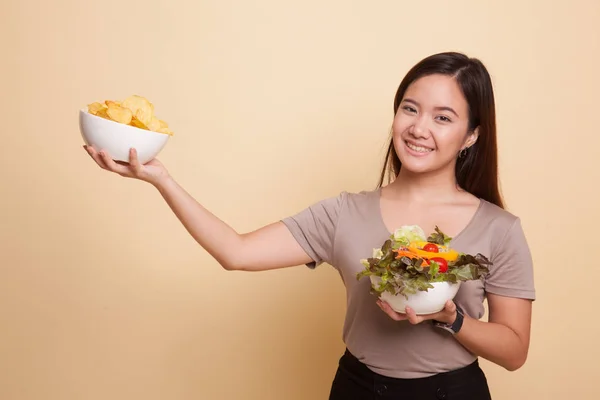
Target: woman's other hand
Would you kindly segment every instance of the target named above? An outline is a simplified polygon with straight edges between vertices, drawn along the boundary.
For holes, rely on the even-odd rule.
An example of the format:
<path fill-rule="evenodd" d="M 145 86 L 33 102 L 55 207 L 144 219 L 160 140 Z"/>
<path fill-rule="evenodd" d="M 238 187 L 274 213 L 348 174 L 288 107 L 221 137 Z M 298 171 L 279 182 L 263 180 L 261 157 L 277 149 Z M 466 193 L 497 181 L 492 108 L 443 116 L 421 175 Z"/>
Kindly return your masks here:
<path fill-rule="evenodd" d="M 380 308 L 394 320 L 399 321 L 407 320 L 412 324 L 418 324 L 427 320 L 434 320 L 451 324 L 453 323 L 456 317 L 456 305 L 452 300 L 448 300 L 445 305 L 444 309 L 436 313 L 421 315 L 417 315 L 414 310 L 409 307 L 406 307 L 405 314 L 394 311 L 388 303 L 378 300 L 377 303 Z"/>

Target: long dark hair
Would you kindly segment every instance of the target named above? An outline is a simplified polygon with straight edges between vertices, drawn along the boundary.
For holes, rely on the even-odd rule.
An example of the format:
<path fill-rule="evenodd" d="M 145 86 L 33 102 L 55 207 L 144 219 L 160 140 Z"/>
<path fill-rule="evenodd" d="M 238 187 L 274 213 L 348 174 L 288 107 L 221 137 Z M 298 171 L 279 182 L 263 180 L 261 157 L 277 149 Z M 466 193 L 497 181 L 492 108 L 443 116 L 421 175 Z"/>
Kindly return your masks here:
<path fill-rule="evenodd" d="M 480 60 L 455 52 L 446 52 L 430 56 L 417 63 L 406 75 L 398 87 L 394 101 L 394 116 L 397 111 L 407 89 L 411 83 L 422 77 L 434 74 L 441 74 L 451 76 L 455 78 L 467 102 L 469 111 L 469 133 L 478 127 L 479 131 L 478 140 L 461 156 L 457 160 L 455 172 L 458 185 L 465 190 L 478 197 L 504 208 L 503 200 L 499 189 L 495 105 L 493 89 L 490 76 L 486 68 Z M 402 165 L 395 150 L 392 135 L 377 188 L 382 186 L 387 172 L 389 183 L 397 177 Z"/>

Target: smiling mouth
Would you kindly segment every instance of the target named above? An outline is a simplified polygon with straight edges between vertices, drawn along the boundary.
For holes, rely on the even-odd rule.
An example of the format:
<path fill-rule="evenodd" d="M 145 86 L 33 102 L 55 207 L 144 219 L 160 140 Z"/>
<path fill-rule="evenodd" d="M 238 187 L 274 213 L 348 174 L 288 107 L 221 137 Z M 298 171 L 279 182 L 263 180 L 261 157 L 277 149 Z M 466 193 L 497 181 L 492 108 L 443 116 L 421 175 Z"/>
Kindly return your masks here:
<path fill-rule="evenodd" d="M 415 145 L 407 141 L 405 141 L 406 146 L 410 149 L 416 152 L 423 153 L 423 154 L 428 153 L 433 151 L 433 149 Z"/>

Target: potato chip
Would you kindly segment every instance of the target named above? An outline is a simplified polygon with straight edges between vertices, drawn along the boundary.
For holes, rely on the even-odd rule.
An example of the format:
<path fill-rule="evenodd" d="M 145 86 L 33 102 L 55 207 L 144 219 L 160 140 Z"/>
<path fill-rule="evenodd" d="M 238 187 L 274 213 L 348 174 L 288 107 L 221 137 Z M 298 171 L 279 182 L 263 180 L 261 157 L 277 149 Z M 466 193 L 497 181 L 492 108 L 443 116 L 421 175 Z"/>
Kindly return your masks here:
<path fill-rule="evenodd" d="M 173 133 L 169 128 L 167 122 L 164 121 L 159 119 L 159 122 L 160 126 L 157 130 L 157 132 L 166 134 L 171 135 L 173 135 Z"/>
<path fill-rule="evenodd" d="M 121 102 L 113 100 L 106 100 L 103 102 L 95 102 L 88 105 L 88 113 L 110 120 L 142 129 L 156 132 L 164 134 L 173 135 L 166 122 L 157 118 L 154 114 L 154 105 L 144 97 L 137 95 L 131 95 Z"/>
<path fill-rule="evenodd" d="M 161 128 L 161 126 L 159 121 L 154 115 L 151 119 L 150 123 L 148 126 L 149 130 L 156 131 Z"/>
<path fill-rule="evenodd" d="M 157 131 L 157 132 L 170 135 L 173 135 L 173 132 L 168 129 L 170 128 L 162 127 L 164 128 L 159 128 Z"/>
<path fill-rule="evenodd" d="M 110 104 L 108 107 L 106 112 L 111 119 L 117 122 L 124 124 L 130 124 L 132 117 L 132 111 L 127 108 L 122 107 L 115 104 Z"/>
<path fill-rule="evenodd" d="M 108 116 L 107 112 L 108 108 L 106 107 L 105 107 L 101 109 L 94 115 L 107 119 L 112 119 Z"/>
<path fill-rule="evenodd" d="M 132 118 L 131 125 L 141 129 L 150 130 L 149 127 L 144 124 L 134 115 Z"/>
<path fill-rule="evenodd" d="M 103 104 L 98 102 L 95 102 L 88 105 L 88 110 L 91 114 L 96 115 L 101 110 L 106 108 L 107 107 Z"/>
<path fill-rule="evenodd" d="M 128 97 L 122 102 L 122 106 L 131 110 L 131 111 L 136 117 L 139 120 L 145 125 L 148 126 L 150 125 L 154 110 L 153 106 L 148 100 L 141 96 L 133 95 Z"/>
<path fill-rule="evenodd" d="M 107 100 L 105 100 L 105 105 L 108 107 L 112 106 L 110 105 L 117 106 L 121 107 L 121 103 L 117 101 Z"/>

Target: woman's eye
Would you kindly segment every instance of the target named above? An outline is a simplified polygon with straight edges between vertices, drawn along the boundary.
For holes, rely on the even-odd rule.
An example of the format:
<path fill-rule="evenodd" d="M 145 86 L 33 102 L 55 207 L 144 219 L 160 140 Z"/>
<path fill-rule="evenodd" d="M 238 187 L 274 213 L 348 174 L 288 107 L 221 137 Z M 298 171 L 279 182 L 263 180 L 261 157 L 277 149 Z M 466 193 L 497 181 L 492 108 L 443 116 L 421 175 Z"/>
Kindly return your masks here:
<path fill-rule="evenodd" d="M 403 109 L 409 112 L 416 112 L 416 110 L 412 107 L 408 106 L 404 106 Z"/>
<path fill-rule="evenodd" d="M 438 118 L 443 122 L 451 122 L 451 121 L 448 117 L 444 116 L 439 116 Z"/>

